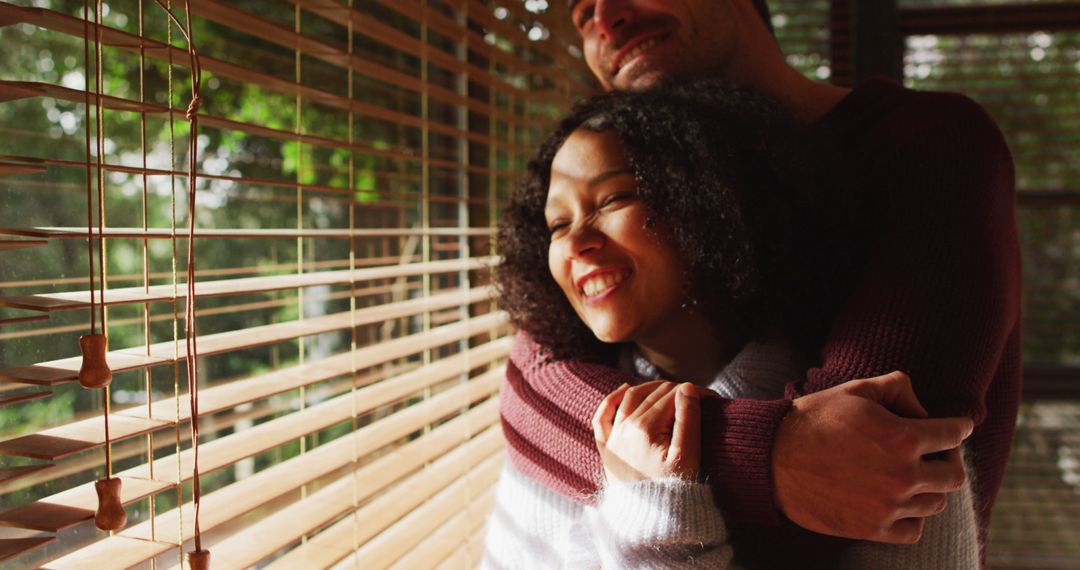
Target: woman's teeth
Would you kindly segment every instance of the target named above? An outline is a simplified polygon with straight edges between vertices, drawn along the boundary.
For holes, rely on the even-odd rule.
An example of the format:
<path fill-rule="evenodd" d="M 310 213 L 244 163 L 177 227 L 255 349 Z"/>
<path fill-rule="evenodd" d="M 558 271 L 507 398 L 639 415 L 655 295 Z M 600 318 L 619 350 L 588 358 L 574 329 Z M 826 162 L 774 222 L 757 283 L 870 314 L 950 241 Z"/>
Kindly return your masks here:
<path fill-rule="evenodd" d="M 583 294 L 587 297 L 593 297 L 613 287 L 627 278 L 632 273 L 628 270 L 624 270 L 616 273 L 608 273 L 593 277 L 584 283 L 582 290 Z"/>
<path fill-rule="evenodd" d="M 652 47 L 657 43 L 657 39 L 650 39 L 638 44 L 629 52 L 625 55 L 619 65 L 620 69 L 637 57 Z"/>

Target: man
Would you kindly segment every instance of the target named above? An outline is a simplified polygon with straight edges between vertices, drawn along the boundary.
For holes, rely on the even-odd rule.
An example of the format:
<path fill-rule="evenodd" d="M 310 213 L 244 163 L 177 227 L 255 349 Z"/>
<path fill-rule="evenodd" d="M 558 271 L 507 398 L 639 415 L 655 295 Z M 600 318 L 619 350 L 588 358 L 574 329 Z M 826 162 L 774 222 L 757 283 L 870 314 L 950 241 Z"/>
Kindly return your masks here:
<path fill-rule="evenodd" d="M 711 74 L 767 92 L 805 121 L 818 123 L 831 133 L 859 173 L 860 190 L 869 194 L 875 229 L 868 265 L 832 325 L 818 365 L 788 388 L 793 399 L 770 402 L 727 400 L 709 410 L 714 439 L 702 452 L 713 469 L 708 475 L 732 525 L 779 524 L 785 518 L 814 533 L 894 543 L 917 542 L 925 519 L 943 510 L 946 494 L 957 489 L 965 476 L 957 446 L 966 437 L 983 538 L 1012 442 L 1019 397 L 1019 250 L 1015 227 L 1012 162 L 999 130 L 978 106 L 960 95 L 918 94 L 877 79 L 851 90 L 808 80 L 786 63 L 770 31 L 764 0 L 569 0 L 571 17 L 582 38 L 586 62 L 605 89 L 643 89 L 667 79 Z M 590 417 L 575 406 L 576 388 L 586 386 L 594 365 L 581 362 L 550 362 L 528 338 L 519 337 L 503 391 L 503 421 L 513 465 L 522 473 L 569 497 L 583 469 L 565 468 L 574 450 L 552 444 L 575 438 L 540 437 L 547 429 L 576 434 Z"/>

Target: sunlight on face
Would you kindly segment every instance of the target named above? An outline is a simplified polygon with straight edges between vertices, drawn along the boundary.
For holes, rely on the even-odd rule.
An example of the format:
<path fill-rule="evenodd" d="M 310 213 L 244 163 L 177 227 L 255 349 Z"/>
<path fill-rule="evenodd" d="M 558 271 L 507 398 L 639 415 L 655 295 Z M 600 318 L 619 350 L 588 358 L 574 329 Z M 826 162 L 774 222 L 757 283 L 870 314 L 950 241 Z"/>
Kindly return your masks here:
<path fill-rule="evenodd" d="M 574 4 L 570 19 L 581 36 L 586 62 L 605 89 L 644 89 L 655 85 L 661 80 L 711 73 L 722 74 L 739 50 L 742 39 L 740 17 L 742 13 L 734 7 L 734 2 L 747 0 L 580 0 Z"/>
<path fill-rule="evenodd" d="M 548 258 L 550 272 L 580 317 L 599 339 L 605 342 L 623 342 L 637 340 L 655 332 L 679 309 L 683 288 L 683 269 L 677 250 L 653 231 L 645 228 L 649 212 L 637 194 L 636 183 L 617 137 L 612 131 L 597 132 L 580 128 L 572 134 L 554 157 L 545 211 L 545 216 L 551 235 Z"/>

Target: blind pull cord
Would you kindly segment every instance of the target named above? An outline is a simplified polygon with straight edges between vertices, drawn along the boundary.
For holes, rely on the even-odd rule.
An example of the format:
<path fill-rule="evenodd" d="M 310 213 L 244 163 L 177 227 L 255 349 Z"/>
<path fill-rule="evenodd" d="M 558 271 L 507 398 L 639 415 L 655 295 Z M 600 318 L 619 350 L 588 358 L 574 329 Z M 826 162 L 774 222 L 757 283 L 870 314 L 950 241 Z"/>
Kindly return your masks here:
<path fill-rule="evenodd" d="M 98 247 L 97 283 L 100 288 L 100 296 L 95 299 L 94 230 L 94 182 L 91 174 L 90 105 L 90 0 L 84 0 L 84 38 L 86 135 L 87 211 L 88 225 L 87 229 L 90 293 L 90 333 L 79 338 L 82 360 L 78 377 L 81 386 L 88 389 L 103 389 L 105 448 L 105 477 L 95 482 L 98 505 L 94 518 L 96 527 L 105 531 L 118 531 L 126 525 L 127 517 L 121 498 L 121 479 L 112 475 L 111 441 L 109 425 L 110 395 L 108 388 L 113 376 L 106 359 L 108 344 L 104 296 L 106 274 L 104 240 L 104 133 L 102 101 L 103 82 L 102 77 L 101 19 L 102 7 L 101 0 L 97 2 L 94 12 L 94 100 L 97 156 L 96 161 L 98 214 L 97 219 L 98 233 L 97 237 Z M 100 309 L 101 315 L 100 330 L 96 319 Z"/>
<path fill-rule="evenodd" d="M 191 100 L 185 114 L 190 126 L 188 147 L 189 155 L 188 184 L 188 214 L 187 275 L 185 307 L 186 366 L 189 392 L 191 438 L 193 463 L 194 550 L 187 553 L 188 566 L 193 570 L 209 570 L 210 552 L 203 548 L 200 524 L 201 490 L 199 467 L 199 400 L 197 332 L 195 314 L 195 285 L 196 277 L 195 228 L 198 154 L 198 112 L 201 105 L 201 63 L 194 43 L 190 4 L 189 0 L 185 0 L 186 23 L 182 23 L 162 0 L 155 0 L 185 37 L 192 72 L 191 87 Z"/>

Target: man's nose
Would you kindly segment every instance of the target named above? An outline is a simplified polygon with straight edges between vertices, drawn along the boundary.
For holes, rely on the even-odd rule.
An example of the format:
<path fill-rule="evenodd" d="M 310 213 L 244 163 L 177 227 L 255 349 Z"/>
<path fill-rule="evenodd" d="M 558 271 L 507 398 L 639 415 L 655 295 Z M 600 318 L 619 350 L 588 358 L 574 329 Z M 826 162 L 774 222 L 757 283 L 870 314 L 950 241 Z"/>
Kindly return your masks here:
<path fill-rule="evenodd" d="M 606 39 L 615 39 L 624 27 L 634 19 L 634 9 L 631 0 L 597 0 L 594 9 L 594 20 L 597 28 Z"/>

